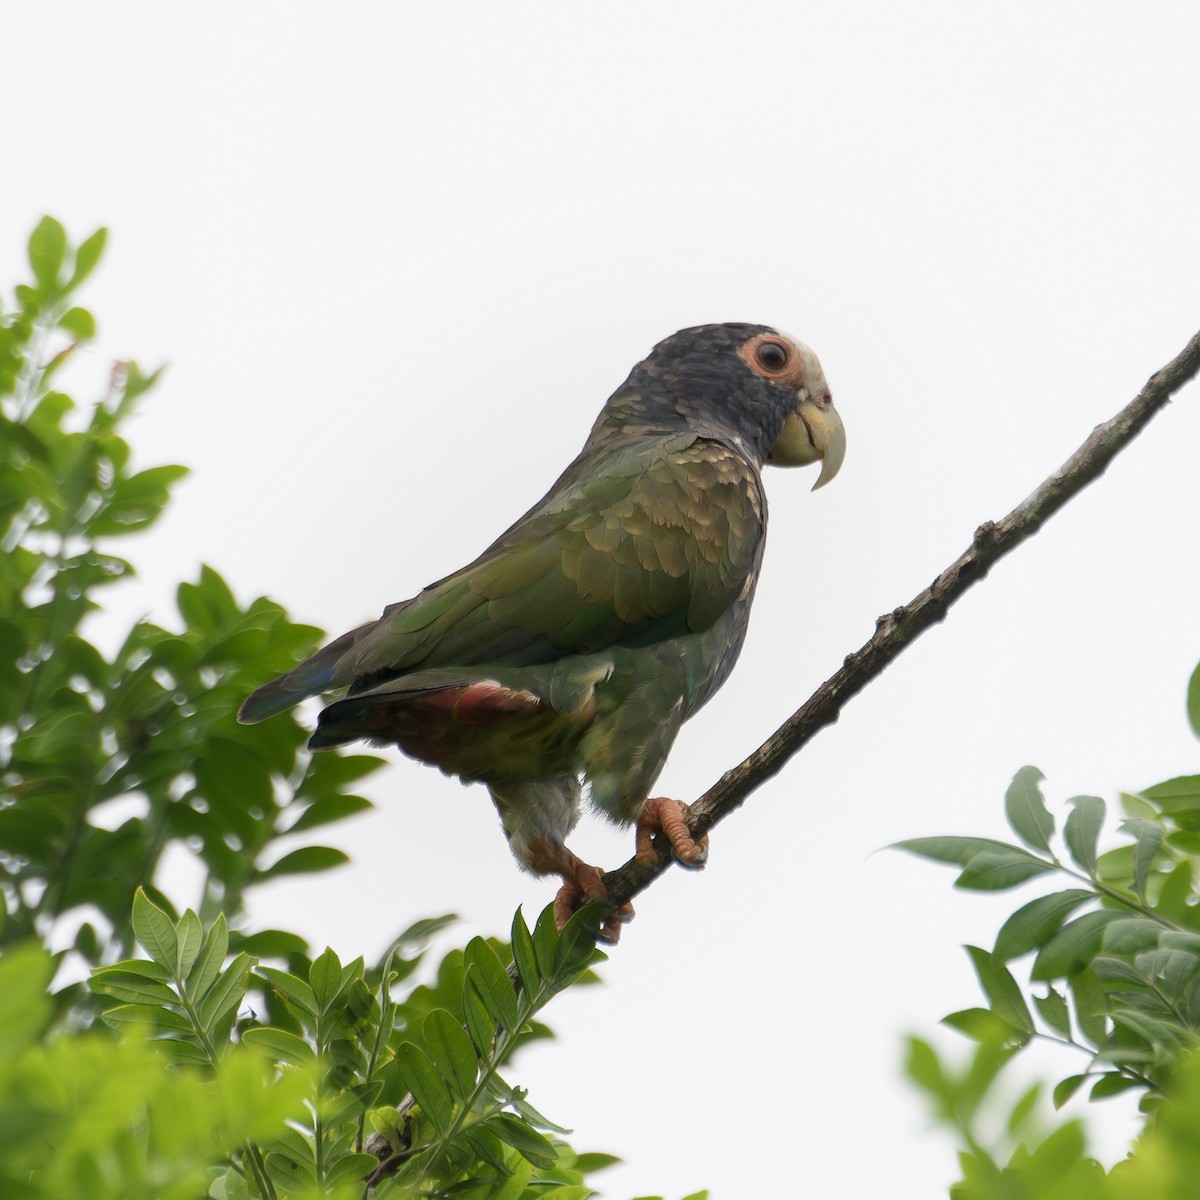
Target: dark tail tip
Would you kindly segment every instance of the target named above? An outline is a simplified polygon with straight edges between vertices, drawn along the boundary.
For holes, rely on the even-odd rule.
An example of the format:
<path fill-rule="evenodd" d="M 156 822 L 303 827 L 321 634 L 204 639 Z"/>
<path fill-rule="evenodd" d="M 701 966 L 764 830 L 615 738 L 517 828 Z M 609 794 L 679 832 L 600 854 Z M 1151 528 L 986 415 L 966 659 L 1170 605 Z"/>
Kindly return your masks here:
<path fill-rule="evenodd" d="M 258 689 L 245 700 L 238 711 L 237 720 L 243 724 L 253 724 L 291 708 L 302 698 L 294 692 L 286 691 L 279 685 L 279 680 L 275 680 Z"/>

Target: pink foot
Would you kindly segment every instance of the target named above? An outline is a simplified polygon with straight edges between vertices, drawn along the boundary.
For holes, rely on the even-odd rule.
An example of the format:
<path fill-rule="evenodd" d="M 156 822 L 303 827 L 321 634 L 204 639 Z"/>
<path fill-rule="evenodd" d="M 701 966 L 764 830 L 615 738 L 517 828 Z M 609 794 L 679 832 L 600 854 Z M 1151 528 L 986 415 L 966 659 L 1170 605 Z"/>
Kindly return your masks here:
<path fill-rule="evenodd" d="M 654 844 L 654 835 L 660 832 L 667 838 L 675 857 L 682 866 L 698 869 L 705 865 L 708 855 L 708 835 L 696 840 L 685 825 L 689 806 L 680 801 L 664 797 L 646 799 L 637 821 L 636 834 L 636 858 L 645 865 L 655 865 L 658 861 L 658 854 Z"/>
<path fill-rule="evenodd" d="M 619 941 L 622 925 L 631 921 L 635 913 L 632 904 L 627 902 L 614 909 L 609 903 L 607 891 L 602 880 L 602 872 L 596 867 L 582 861 L 562 844 L 538 838 L 532 845 L 531 868 L 539 873 L 559 875 L 564 882 L 554 898 L 553 909 L 556 925 L 560 932 L 575 911 L 584 903 L 594 902 L 610 909 L 600 928 L 599 938 L 614 945 Z"/>

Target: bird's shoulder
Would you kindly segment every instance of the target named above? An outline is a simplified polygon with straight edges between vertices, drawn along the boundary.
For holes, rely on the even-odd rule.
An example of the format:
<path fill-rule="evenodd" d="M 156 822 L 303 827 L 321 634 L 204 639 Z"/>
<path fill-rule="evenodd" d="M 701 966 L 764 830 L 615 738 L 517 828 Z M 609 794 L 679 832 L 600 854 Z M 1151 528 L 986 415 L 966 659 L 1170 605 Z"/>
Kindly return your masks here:
<path fill-rule="evenodd" d="M 748 523 L 764 524 L 766 503 L 759 471 L 743 454 L 726 444 L 690 433 L 633 440 L 585 452 L 566 470 L 547 494 L 491 545 L 478 562 L 530 542 L 552 538 L 560 542 L 571 542 L 571 534 L 600 526 L 627 533 L 640 533 L 647 519 L 661 529 L 711 529 L 714 517 L 728 516 L 740 528 Z"/>

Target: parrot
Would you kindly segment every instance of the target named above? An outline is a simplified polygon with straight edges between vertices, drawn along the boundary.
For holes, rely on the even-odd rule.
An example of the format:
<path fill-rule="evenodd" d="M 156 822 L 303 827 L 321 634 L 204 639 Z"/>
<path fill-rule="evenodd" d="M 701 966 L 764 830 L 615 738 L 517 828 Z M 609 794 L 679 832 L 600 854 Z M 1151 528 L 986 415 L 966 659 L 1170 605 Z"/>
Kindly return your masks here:
<path fill-rule="evenodd" d="M 605 403 L 581 451 L 544 496 L 472 562 L 333 641 L 245 699 L 238 720 L 255 723 L 332 689 L 347 690 L 320 711 L 309 745 L 315 751 L 357 741 L 396 746 L 406 755 L 489 790 L 511 851 L 524 870 L 561 877 L 553 912 L 560 927 L 582 902 L 608 902 L 601 870 L 574 856 L 565 843 L 580 818 L 582 802 L 620 825 L 636 825 L 635 850 L 640 861 L 657 861 L 656 836 L 662 834 L 678 863 L 700 868 L 708 858 L 707 836 L 696 841 L 686 827 L 687 804 L 650 794 L 681 728 L 726 681 L 741 651 L 764 551 L 767 514 L 762 467 L 821 464 L 814 491 L 833 479 L 843 463 L 847 439 L 818 358 L 804 343 L 767 325 L 722 322 L 683 329 L 658 343 Z M 633 909 L 609 904 L 600 935 L 614 942 Z"/>

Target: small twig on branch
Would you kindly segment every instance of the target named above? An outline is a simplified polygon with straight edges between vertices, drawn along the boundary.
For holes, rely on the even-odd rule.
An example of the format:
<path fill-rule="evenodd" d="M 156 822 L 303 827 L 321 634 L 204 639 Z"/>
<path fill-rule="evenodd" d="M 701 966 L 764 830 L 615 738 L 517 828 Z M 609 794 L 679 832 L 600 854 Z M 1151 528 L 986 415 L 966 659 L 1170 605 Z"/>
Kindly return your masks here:
<path fill-rule="evenodd" d="M 1030 537 L 1072 497 L 1099 476 L 1171 397 L 1200 371 L 1200 336 L 1198 332 L 1176 358 L 1153 375 L 1136 398 L 1112 419 L 1096 427 L 1076 452 L 1003 520 L 980 525 L 969 548 L 913 600 L 879 618 L 875 634 L 774 733 L 742 763 L 726 773 L 691 806 L 687 823 L 694 836 L 704 833 L 741 805 L 749 794 L 777 773 L 820 729 L 836 721 L 846 703 L 882 671 L 924 631 L 944 618 L 950 606 L 1001 558 Z M 611 902 L 619 906 L 646 888 L 672 861 L 664 851 L 657 866 L 642 865 L 634 858 L 603 877 Z"/>

